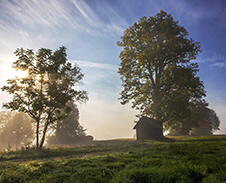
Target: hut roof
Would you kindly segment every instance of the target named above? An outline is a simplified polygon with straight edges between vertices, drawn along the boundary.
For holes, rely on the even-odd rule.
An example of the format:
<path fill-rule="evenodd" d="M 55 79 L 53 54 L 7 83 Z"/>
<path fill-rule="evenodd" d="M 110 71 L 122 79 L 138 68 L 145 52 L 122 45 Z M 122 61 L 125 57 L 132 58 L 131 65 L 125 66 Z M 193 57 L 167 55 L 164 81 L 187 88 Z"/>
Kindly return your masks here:
<path fill-rule="evenodd" d="M 142 128 L 142 127 L 151 126 L 153 128 L 155 128 L 162 129 L 161 125 L 152 118 L 146 117 L 147 116 L 142 116 L 138 122 L 136 124 L 133 129 Z"/>

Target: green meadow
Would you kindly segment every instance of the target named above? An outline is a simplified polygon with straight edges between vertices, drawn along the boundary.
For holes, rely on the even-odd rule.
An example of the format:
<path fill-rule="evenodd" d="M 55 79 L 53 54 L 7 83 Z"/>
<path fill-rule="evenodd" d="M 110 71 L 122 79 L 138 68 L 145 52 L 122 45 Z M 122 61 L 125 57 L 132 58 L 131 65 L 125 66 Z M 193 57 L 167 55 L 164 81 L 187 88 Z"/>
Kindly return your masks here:
<path fill-rule="evenodd" d="M 155 183 L 168 183 L 172 182 L 183 183 L 194 183 L 198 182 L 209 183 L 213 183 L 226 182 L 226 136 L 202 136 L 192 137 L 168 137 L 171 139 L 162 142 L 152 141 L 137 141 L 132 139 L 128 139 L 101 141 L 94 141 L 93 143 L 80 145 L 55 147 L 47 147 L 39 151 L 29 147 L 25 147 L 15 150 L 6 150 L 1 152 L 0 157 L 0 183 L 17 182 L 30 182 L 34 183 L 38 182 L 55 183 L 61 182 L 68 183 L 72 182 L 79 183 L 144 183 L 152 182 Z"/>

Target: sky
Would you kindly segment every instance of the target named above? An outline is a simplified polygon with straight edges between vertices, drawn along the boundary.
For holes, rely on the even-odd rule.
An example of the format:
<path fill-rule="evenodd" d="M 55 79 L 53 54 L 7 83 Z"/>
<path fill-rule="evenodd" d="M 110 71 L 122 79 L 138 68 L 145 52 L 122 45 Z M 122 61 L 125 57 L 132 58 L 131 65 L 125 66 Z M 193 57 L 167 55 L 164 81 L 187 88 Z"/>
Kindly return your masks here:
<path fill-rule="evenodd" d="M 6 85 L 6 80 L 15 76 L 15 71 L 11 68 L 13 61 L 17 60 L 13 53 L 17 48 L 34 49 L 35 52 L 40 48 L 48 48 L 54 50 L 63 45 L 67 47 L 67 57 L 70 62 L 77 63 L 85 75 L 81 86 L 76 86 L 76 89 L 82 89 L 88 91 L 89 95 L 89 101 L 84 104 L 78 104 L 80 113 L 80 122 L 87 130 L 87 134 L 93 135 L 95 139 L 131 138 L 136 134 L 133 129 L 138 111 L 133 110 L 129 104 L 125 105 L 121 105 L 119 99 L 119 94 L 122 89 L 121 84 L 120 77 L 117 72 L 120 61 L 119 56 L 121 49 L 116 43 L 123 34 L 123 31 L 136 22 L 144 16 L 148 17 L 156 14 L 162 9 L 173 16 L 174 20 L 179 21 L 179 25 L 184 26 L 190 35 L 189 37 L 200 43 L 203 52 L 198 55 L 196 62 L 198 62 L 200 71 L 198 75 L 203 82 L 207 93 L 206 99 L 210 108 L 215 110 L 221 122 L 220 129 L 216 134 L 226 134 L 226 23 L 226 0 L 128 0 L 69 0 L 65 1 L 59 0 L 0 0 L 0 86 Z M 10 96 L 0 91 L 0 105 L 6 102 L 10 101 Z"/>

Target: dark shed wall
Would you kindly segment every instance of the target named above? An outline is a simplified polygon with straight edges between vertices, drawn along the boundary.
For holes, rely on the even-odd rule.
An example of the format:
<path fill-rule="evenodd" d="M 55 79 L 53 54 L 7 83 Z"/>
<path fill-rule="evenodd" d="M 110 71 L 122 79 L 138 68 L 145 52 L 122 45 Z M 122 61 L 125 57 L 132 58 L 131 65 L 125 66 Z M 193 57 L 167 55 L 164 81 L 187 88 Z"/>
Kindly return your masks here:
<path fill-rule="evenodd" d="M 146 117 L 142 117 L 134 127 L 135 130 L 136 128 L 136 132 L 137 140 L 155 140 L 159 139 L 163 137 L 162 128 L 158 123 L 154 121 L 154 119 Z"/>
<path fill-rule="evenodd" d="M 146 140 L 153 139 L 157 139 L 163 136 L 162 134 L 162 130 L 160 129 L 144 128 L 139 128 L 137 129 L 136 130 L 137 140 Z"/>

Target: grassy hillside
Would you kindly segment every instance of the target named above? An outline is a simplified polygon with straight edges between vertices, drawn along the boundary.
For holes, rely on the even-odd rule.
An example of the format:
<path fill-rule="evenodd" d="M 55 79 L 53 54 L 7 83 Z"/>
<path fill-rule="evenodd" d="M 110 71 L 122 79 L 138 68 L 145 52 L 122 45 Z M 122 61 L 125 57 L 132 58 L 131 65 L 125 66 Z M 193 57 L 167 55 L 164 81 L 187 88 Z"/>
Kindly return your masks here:
<path fill-rule="evenodd" d="M 50 183 L 59 182 L 84 182 L 90 183 L 94 182 L 99 183 L 141 183 L 152 182 L 156 183 L 161 182 L 177 182 L 192 183 L 196 182 L 213 183 L 226 182 L 226 136 L 202 136 L 200 137 L 178 137 L 170 141 L 165 142 L 147 141 L 122 140 L 96 141 L 91 144 L 80 146 L 68 147 L 48 148 L 38 152 L 30 148 L 24 148 L 16 151 L 2 152 L 0 155 L 0 182 L 46 182 Z"/>

